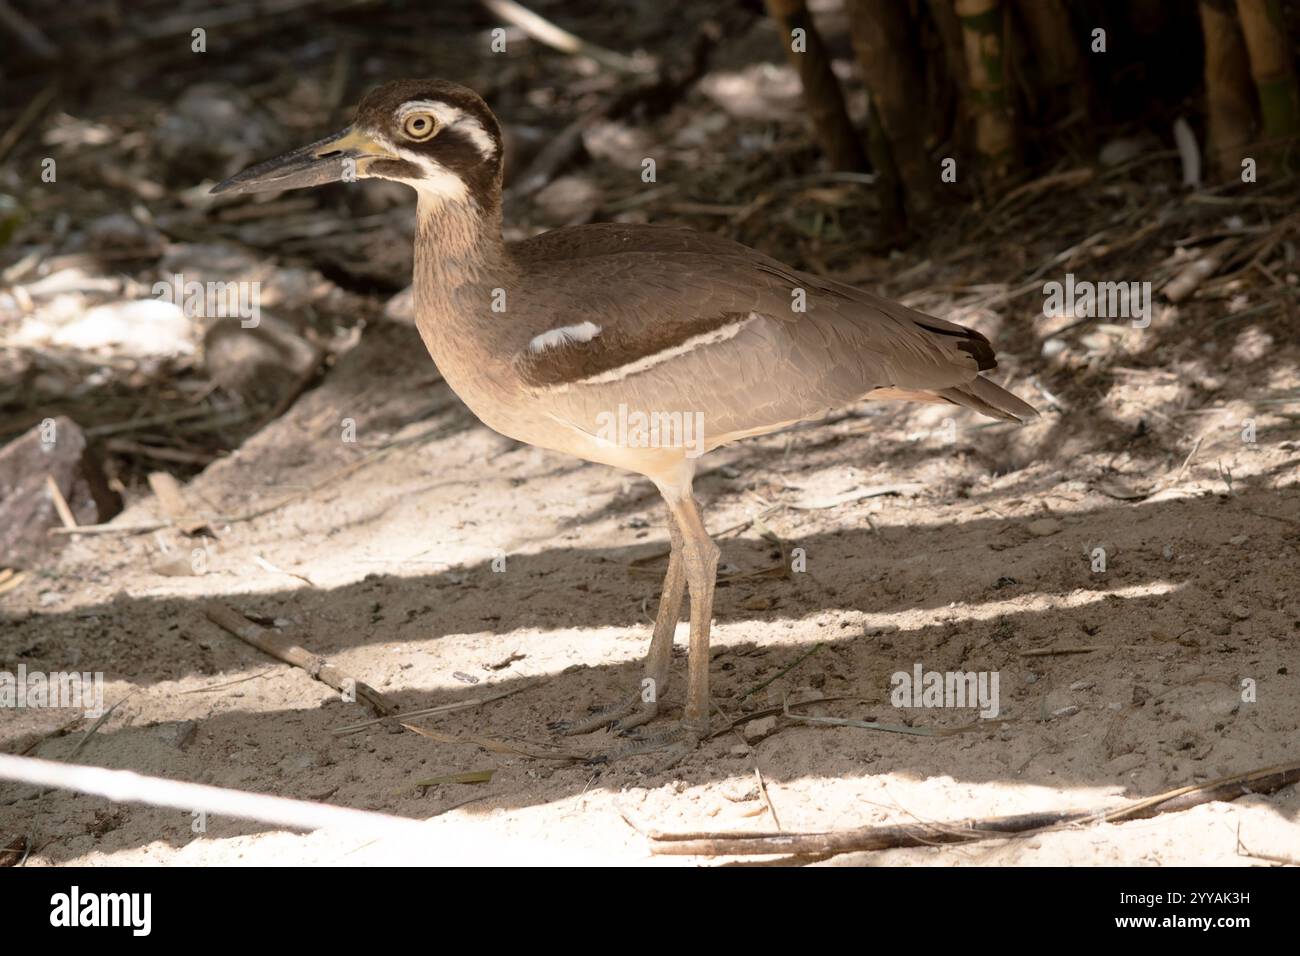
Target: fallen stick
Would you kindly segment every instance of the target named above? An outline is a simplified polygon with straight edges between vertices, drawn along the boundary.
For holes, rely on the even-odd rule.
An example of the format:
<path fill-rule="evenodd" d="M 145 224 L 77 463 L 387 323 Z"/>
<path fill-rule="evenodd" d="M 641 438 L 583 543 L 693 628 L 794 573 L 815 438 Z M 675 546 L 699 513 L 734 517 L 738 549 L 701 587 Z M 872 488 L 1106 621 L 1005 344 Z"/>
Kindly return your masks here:
<path fill-rule="evenodd" d="M 144 775 L 124 770 L 112 770 L 0 753 L 0 780 L 70 790 L 105 798 L 117 803 L 135 803 L 192 813 L 201 811 L 222 817 L 249 820 L 296 831 L 330 830 L 370 838 L 396 838 L 402 850 L 435 853 L 427 862 L 445 864 L 593 864 L 597 859 L 592 855 L 515 836 L 501 839 L 478 828 L 459 834 L 428 822 L 363 810 Z"/>
<path fill-rule="evenodd" d="M 210 621 L 252 646 L 277 659 L 304 670 L 312 677 L 341 692 L 350 692 L 367 703 L 379 716 L 388 716 L 397 712 L 397 707 L 381 693 L 362 682 L 346 675 L 321 657 L 257 625 L 240 614 L 217 602 L 208 602 L 204 607 L 205 614 Z"/>
<path fill-rule="evenodd" d="M 46 480 L 47 491 L 64 528 L 75 529 L 77 525 L 75 518 L 61 490 L 52 474 L 47 473 Z"/>
<path fill-rule="evenodd" d="M 622 73 L 643 74 L 653 71 L 653 64 L 639 61 L 634 58 L 609 50 L 587 41 L 561 28 L 513 0 L 481 0 L 482 5 L 495 15 L 519 29 L 533 39 L 560 52 L 570 55 L 584 56 L 608 68 Z"/>
<path fill-rule="evenodd" d="M 739 831 L 676 833 L 648 832 L 652 853 L 666 855 L 831 855 L 840 853 L 972 842 L 1087 822 L 1118 822 L 1185 810 L 1205 803 L 1234 800 L 1248 794 L 1269 794 L 1300 781 L 1300 760 L 1169 791 L 1134 803 L 1106 810 L 1043 811 L 999 817 L 970 819 L 929 825 L 889 825 L 841 831 L 793 833 L 750 833 Z"/>
<path fill-rule="evenodd" d="M 59 51 L 48 39 L 40 29 L 5 0 L 0 0 L 0 23 L 20 39 L 25 46 L 40 59 L 49 60 L 56 58 Z"/>
<path fill-rule="evenodd" d="M 179 483 L 169 472 L 151 472 L 146 478 L 167 518 L 185 534 L 191 534 L 207 525 L 204 519 L 196 517 L 185 499 Z"/>
<path fill-rule="evenodd" d="M 402 713 L 395 713 L 390 716 L 400 721 L 404 721 L 423 717 L 443 714 L 471 708 L 516 694 L 521 691 L 531 689 L 536 686 L 536 683 L 530 683 L 485 696 Z M 377 718 L 334 729 L 331 733 L 338 737 L 358 732 L 372 726 L 376 726 L 385 722 L 386 718 Z"/>
<path fill-rule="evenodd" d="M 1207 279 L 1219 270 L 1227 256 L 1241 241 L 1236 238 L 1230 238 L 1221 242 L 1205 253 L 1199 256 L 1186 266 L 1168 282 L 1162 291 L 1165 296 L 1170 302 L 1179 303 L 1186 299 Z"/>
<path fill-rule="evenodd" d="M 817 653 L 825 646 L 823 642 L 819 642 L 810 649 L 766 680 L 754 685 L 740 696 L 736 701 L 742 701 L 761 690 L 765 688 L 791 671 L 805 660 Z"/>

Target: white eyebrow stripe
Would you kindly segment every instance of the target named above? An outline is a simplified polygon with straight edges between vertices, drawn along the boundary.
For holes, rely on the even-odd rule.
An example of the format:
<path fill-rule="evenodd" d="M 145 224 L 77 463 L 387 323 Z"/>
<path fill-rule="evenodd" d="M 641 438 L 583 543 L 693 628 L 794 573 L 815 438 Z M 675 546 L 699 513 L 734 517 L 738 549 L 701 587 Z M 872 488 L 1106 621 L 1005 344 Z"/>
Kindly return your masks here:
<path fill-rule="evenodd" d="M 585 321 L 577 325 L 562 327 L 539 334 L 530 341 L 529 350 L 534 353 L 539 353 L 549 348 L 558 347 L 569 344 L 576 344 L 588 342 L 601 333 L 601 327 L 589 321 Z"/>
<path fill-rule="evenodd" d="M 440 127 L 445 129 L 455 127 L 467 136 L 486 161 L 496 154 L 496 144 L 477 118 L 467 114 L 459 108 L 440 101 L 420 100 L 405 103 L 398 109 L 397 116 L 399 126 L 412 112 L 426 112 L 432 114 L 437 120 Z"/>

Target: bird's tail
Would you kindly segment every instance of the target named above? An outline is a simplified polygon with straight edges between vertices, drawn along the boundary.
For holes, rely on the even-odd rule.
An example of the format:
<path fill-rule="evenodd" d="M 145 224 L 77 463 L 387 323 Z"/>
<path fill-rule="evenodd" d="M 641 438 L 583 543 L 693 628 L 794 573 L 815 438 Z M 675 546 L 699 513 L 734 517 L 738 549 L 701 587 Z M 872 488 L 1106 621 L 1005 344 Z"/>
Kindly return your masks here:
<path fill-rule="evenodd" d="M 970 382 L 960 386 L 935 390 L 935 394 L 950 402 L 971 408 L 987 416 L 1011 422 L 1023 423 L 1039 416 L 1038 411 L 1012 393 L 982 376 L 978 376 Z"/>

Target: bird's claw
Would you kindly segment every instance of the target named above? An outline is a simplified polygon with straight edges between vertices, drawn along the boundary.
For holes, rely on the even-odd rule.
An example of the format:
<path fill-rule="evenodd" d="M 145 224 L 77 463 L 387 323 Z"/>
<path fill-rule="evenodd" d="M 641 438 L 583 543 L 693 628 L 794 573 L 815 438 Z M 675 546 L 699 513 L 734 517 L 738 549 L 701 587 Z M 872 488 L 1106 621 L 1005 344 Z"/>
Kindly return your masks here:
<path fill-rule="evenodd" d="M 651 753 L 662 754 L 661 758 L 652 768 L 651 772 L 657 773 L 670 769 L 695 750 L 708 734 L 707 723 L 702 726 L 683 720 L 674 728 L 652 734 L 631 735 L 628 743 L 595 755 L 588 760 L 588 764 L 609 764 L 619 759 Z"/>
<path fill-rule="evenodd" d="M 623 700 L 596 710 L 586 717 L 555 721 L 547 725 L 549 729 L 563 736 L 581 735 L 604 729 L 619 734 L 623 734 L 650 721 L 658 713 L 658 704 L 654 702 L 644 702 L 639 694 L 634 694 Z"/>

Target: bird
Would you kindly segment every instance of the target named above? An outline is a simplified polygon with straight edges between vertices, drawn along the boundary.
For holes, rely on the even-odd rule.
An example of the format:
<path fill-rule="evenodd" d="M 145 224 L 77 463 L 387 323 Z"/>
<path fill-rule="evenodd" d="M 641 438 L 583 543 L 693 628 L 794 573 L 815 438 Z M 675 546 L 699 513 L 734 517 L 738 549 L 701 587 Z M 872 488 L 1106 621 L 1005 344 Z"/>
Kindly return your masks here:
<path fill-rule="evenodd" d="M 609 704 L 550 725 L 559 735 L 617 732 L 629 739 L 605 757 L 654 752 L 668 768 L 694 751 L 710 729 L 709 643 L 719 550 L 707 529 L 691 486 L 702 456 L 729 443 L 821 418 L 860 400 L 904 400 L 965 406 L 991 418 L 1023 424 L 1039 414 L 1033 407 L 983 375 L 997 367 L 994 348 L 981 332 L 903 306 L 866 290 L 799 270 L 729 238 L 666 225 L 593 223 L 558 228 L 521 241 L 505 242 L 502 230 L 503 138 L 500 123 L 484 100 L 465 86 L 436 78 L 385 82 L 362 97 L 351 125 L 335 135 L 244 170 L 211 188 L 213 194 L 244 194 L 374 178 L 406 184 L 417 193 L 412 288 L 417 329 L 444 380 L 483 424 L 511 439 L 639 474 L 655 485 L 666 503 L 670 553 L 639 688 Z M 673 642 L 685 596 L 689 595 L 687 678 L 681 718 L 661 732 L 650 732 L 669 687 Z"/>

